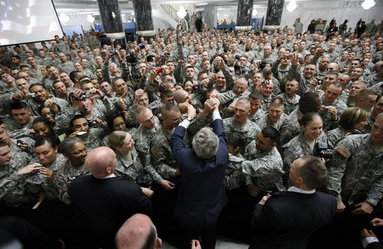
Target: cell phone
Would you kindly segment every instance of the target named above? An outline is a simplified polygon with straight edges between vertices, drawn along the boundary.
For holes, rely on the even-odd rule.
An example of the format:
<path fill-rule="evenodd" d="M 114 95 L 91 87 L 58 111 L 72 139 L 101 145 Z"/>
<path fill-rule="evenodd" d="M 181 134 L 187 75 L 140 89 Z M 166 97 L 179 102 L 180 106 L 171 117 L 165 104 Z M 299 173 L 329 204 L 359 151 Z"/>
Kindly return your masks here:
<path fill-rule="evenodd" d="M 158 74 L 162 73 L 163 69 L 161 68 L 156 68 L 156 73 Z"/>
<path fill-rule="evenodd" d="M 31 99 L 35 98 L 35 95 L 37 94 L 33 93 L 29 93 L 31 94 L 26 94 L 27 99 Z"/>
<path fill-rule="evenodd" d="M 76 134 L 79 136 L 81 136 L 86 134 L 86 132 L 85 131 L 81 131 Z"/>

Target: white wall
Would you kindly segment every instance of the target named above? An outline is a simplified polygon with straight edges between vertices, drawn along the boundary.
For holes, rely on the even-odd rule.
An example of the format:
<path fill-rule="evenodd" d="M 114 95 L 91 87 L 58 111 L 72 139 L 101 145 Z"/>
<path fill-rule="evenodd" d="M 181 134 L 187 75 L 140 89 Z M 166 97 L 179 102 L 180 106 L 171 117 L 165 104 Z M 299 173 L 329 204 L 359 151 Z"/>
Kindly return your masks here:
<path fill-rule="evenodd" d="M 347 25 L 350 27 L 354 28 L 359 19 L 361 18 L 368 23 L 372 18 L 376 19 L 375 23 L 380 23 L 383 17 L 383 5 L 382 0 L 376 0 L 376 5 L 368 10 L 364 10 L 359 4 L 359 2 L 341 1 L 324 1 L 302 2 L 297 3 L 297 8 L 292 12 L 288 12 L 286 8 L 288 3 L 286 0 L 282 16 L 281 25 L 282 27 L 287 26 L 291 28 L 297 17 L 301 17 L 301 21 L 304 26 L 304 31 L 306 31 L 309 24 L 312 19 L 323 18 L 321 19 L 327 20 L 327 25 L 334 16 L 338 26 L 346 19 L 350 20 Z"/>
<path fill-rule="evenodd" d="M 60 20 L 62 26 L 75 26 L 82 25 L 84 33 L 90 31 L 90 26 L 94 27 L 93 23 L 90 23 L 87 19 L 88 14 L 72 14 L 65 12 L 65 16 L 66 14 L 69 18 L 70 19 L 66 22 L 62 22 L 64 21 Z M 58 10 L 58 15 L 60 19 L 60 13 Z"/>
<path fill-rule="evenodd" d="M 229 6 L 225 7 L 218 7 L 217 16 L 219 23 L 224 19 L 229 23 L 230 23 L 232 19 L 236 24 L 237 20 L 237 6 Z M 266 15 L 267 7 L 257 6 L 259 5 L 254 5 L 252 10 L 256 9 L 256 14 L 251 17 L 253 18 L 259 18 L 266 17 Z"/>

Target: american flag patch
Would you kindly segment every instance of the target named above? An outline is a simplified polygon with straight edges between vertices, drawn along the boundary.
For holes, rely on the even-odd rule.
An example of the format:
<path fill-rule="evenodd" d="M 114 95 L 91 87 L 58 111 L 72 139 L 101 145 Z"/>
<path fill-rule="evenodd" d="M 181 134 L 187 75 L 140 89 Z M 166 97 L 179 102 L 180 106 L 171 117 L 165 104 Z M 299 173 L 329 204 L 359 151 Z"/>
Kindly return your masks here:
<path fill-rule="evenodd" d="M 343 157 L 348 158 L 350 156 L 350 152 L 349 152 L 345 149 L 343 147 L 339 147 L 337 150 L 337 152 L 341 154 Z"/>

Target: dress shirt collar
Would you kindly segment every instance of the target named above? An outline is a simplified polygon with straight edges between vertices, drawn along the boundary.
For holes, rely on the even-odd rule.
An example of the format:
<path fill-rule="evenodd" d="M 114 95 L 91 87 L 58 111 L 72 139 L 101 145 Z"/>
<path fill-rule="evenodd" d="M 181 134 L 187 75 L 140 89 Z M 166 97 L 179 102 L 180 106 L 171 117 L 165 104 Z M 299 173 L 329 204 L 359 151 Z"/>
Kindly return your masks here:
<path fill-rule="evenodd" d="M 311 194 L 315 193 L 315 189 L 307 191 L 307 190 L 300 189 L 294 186 L 290 187 L 288 190 L 289 192 L 293 192 L 305 194 Z"/>

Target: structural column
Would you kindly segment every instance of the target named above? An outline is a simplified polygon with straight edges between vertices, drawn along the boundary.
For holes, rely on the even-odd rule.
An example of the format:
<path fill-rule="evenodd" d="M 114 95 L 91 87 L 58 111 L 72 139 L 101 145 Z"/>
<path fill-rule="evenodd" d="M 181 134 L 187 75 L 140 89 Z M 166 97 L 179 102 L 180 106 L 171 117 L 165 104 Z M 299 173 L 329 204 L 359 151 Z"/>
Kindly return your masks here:
<path fill-rule="evenodd" d="M 137 31 L 137 35 L 147 37 L 151 36 L 155 36 L 155 31 L 153 25 L 152 14 L 152 10 L 150 0 L 133 0 L 133 6 L 135 14 L 136 23 Z"/>
<path fill-rule="evenodd" d="M 251 30 L 252 26 L 251 27 L 252 14 L 253 4 L 253 0 L 238 0 L 237 20 L 236 27 L 235 29 L 239 31 L 240 30 Z"/>
<path fill-rule="evenodd" d="M 116 39 L 116 43 L 120 43 L 121 44 L 125 47 L 126 42 L 125 38 L 125 34 L 123 26 L 119 7 L 118 0 L 97 0 L 101 17 L 103 27 L 105 34 L 108 38 Z"/>
<path fill-rule="evenodd" d="M 280 28 L 281 21 L 284 3 L 284 0 L 268 0 L 268 4 L 267 15 L 265 23 L 264 29 L 268 30 L 272 30 Z"/>

